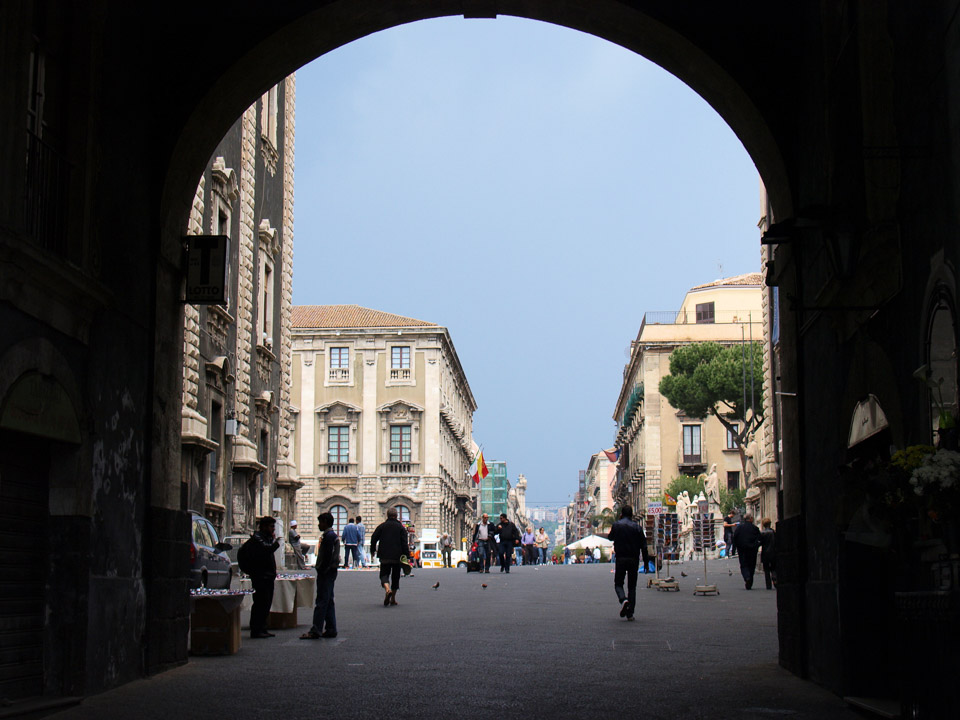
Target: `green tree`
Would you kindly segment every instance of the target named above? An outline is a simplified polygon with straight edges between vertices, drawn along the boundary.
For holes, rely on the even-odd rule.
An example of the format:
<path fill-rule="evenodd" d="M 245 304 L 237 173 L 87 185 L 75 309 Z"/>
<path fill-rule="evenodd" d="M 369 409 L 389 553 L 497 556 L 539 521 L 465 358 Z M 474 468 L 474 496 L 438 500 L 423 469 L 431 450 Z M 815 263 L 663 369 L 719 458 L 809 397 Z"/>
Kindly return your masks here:
<path fill-rule="evenodd" d="M 670 358 L 670 374 L 662 378 L 659 387 L 660 392 L 673 407 L 690 417 L 705 418 L 709 415 L 715 416 L 727 430 L 735 435 L 742 468 L 746 480 L 746 457 L 744 449 L 763 420 L 762 377 L 762 345 L 758 342 L 725 346 L 712 341 L 681 346 L 672 352 Z"/>
<path fill-rule="evenodd" d="M 728 490 L 721 486 L 719 490 L 721 511 L 724 515 L 732 510 L 742 510 L 745 506 L 745 497 L 746 491 L 743 489 Z"/>
<path fill-rule="evenodd" d="M 602 534 L 608 532 L 616 520 L 616 514 L 614 509 L 608 508 L 604 508 L 600 513 L 593 516 L 591 520 L 592 525 L 598 534 Z"/>
<path fill-rule="evenodd" d="M 676 498 L 686 490 L 691 500 L 699 493 L 704 491 L 704 481 L 700 478 L 688 475 L 682 475 L 673 478 L 666 488 L 666 492 L 674 498 Z"/>

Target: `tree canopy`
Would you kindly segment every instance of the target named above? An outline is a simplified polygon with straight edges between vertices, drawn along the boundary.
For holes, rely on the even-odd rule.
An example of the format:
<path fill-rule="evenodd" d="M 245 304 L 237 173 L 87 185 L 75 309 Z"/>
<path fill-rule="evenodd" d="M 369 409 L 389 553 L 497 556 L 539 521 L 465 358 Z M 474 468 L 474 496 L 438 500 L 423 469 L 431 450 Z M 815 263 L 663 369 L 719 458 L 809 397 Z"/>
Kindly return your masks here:
<path fill-rule="evenodd" d="M 689 417 L 704 418 L 712 414 L 736 436 L 742 463 L 745 467 L 744 447 L 762 421 L 763 400 L 762 396 L 763 360 L 762 344 L 758 342 L 725 346 L 715 342 L 705 342 L 681 346 L 672 352 L 670 358 L 670 374 L 661 379 L 659 390 L 671 405 Z M 739 425 L 734 433 L 734 423 Z"/>
<path fill-rule="evenodd" d="M 726 346 L 713 342 L 703 342 L 678 347 L 670 356 L 670 375 L 662 378 L 659 388 L 671 405 L 689 416 L 702 418 L 713 414 L 731 421 L 747 421 L 749 415 L 762 413 L 762 347 L 759 342 Z M 751 360 L 754 367 L 751 374 Z"/>

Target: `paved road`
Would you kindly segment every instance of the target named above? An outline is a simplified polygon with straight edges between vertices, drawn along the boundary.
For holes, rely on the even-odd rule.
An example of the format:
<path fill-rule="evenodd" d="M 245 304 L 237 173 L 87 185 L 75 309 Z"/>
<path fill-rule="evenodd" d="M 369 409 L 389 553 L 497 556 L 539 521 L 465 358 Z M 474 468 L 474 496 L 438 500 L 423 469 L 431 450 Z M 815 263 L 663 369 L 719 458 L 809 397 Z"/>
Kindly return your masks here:
<path fill-rule="evenodd" d="M 300 629 L 278 631 L 276 639 L 252 640 L 245 635 L 238 655 L 194 658 L 185 666 L 86 700 L 79 706 L 53 716 L 61 720 L 120 718 L 156 719 L 214 717 L 292 719 L 328 716 L 343 720 L 355 718 L 579 718 L 610 718 L 623 712 L 642 718 L 715 719 L 720 717 L 850 719 L 858 717 L 832 694 L 777 667 L 775 591 L 744 590 L 733 560 L 711 561 L 711 578 L 720 586 L 720 596 L 693 596 L 694 580 L 702 574 L 702 563 L 674 566 L 682 591 L 668 593 L 645 588 L 642 574 L 636 622 L 619 619 L 610 564 L 513 569 L 511 574 L 480 575 L 457 570 L 420 570 L 402 581 L 397 607 L 385 608 L 374 571 L 341 571 L 336 586 L 339 638 L 306 642 L 297 638 L 309 625 L 310 610 L 300 610 Z"/>

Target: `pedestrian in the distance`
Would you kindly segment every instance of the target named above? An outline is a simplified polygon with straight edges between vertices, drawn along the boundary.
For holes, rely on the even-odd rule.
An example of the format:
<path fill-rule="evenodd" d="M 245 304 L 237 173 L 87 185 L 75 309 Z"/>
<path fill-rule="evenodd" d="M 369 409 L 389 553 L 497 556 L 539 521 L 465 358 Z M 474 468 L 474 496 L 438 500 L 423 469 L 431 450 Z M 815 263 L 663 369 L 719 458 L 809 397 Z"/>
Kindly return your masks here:
<path fill-rule="evenodd" d="M 753 523 L 753 518 L 752 514 L 746 514 L 738 525 L 733 535 L 732 543 L 738 554 L 741 573 L 747 590 L 752 589 L 757 560 L 758 550 L 760 546 L 760 531 Z"/>
<path fill-rule="evenodd" d="M 514 554 L 514 548 L 520 546 L 520 534 L 518 529 L 515 524 L 509 521 L 505 513 L 501 513 L 500 520 L 497 530 L 499 537 L 501 572 L 509 573 L 512 559 Z"/>
<path fill-rule="evenodd" d="M 353 517 L 348 519 L 348 523 L 343 527 L 342 538 L 344 549 L 343 568 L 346 569 L 350 567 L 351 557 L 353 560 L 353 567 L 356 569 L 359 565 L 359 555 L 357 550 L 359 541 L 359 533 Z"/>
<path fill-rule="evenodd" d="M 772 523 L 771 518 L 763 518 L 761 522 L 762 527 L 760 535 L 760 544 L 761 552 L 760 559 L 764 574 L 766 589 L 771 590 L 776 584 L 776 555 L 775 532 L 771 527 Z"/>
<path fill-rule="evenodd" d="M 621 508 L 621 518 L 613 524 L 607 538 L 613 542 L 616 556 L 614 584 L 616 593 L 621 606 L 620 617 L 626 617 L 628 621 L 633 621 L 636 604 L 636 590 L 640 560 L 642 558 L 645 565 L 649 562 L 649 552 L 645 535 L 639 524 L 633 520 L 632 506 L 626 505 Z M 627 587 L 626 594 L 624 590 L 625 579 Z"/>
<path fill-rule="evenodd" d="M 337 634 L 334 594 L 334 589 L 340 559 L 340 541 L 333 527 L 334 521 L 332 513 L 326 512 L 318 515 L 318 525 L 321 535 L 316 564 L 317 594 L 312 627 L 299 638 L 301 639 L 335 638 Z"/>
<path fill-rule="evenodd" d="M 289 524 L 288 541 L 292 550 L 297 568 L 303 571 L 306 567 L 301 541 L 301 537 L 298 533 L 297 529 L 298 523 L 296 520 L 291 520 Z"/>
<path fill-rule="evenodd" d="M 366 569 L 367 563 L 365 548 L 365 527 L 362 521 L 362 517 L 358 515 L 356 518 L 355 523 L 358 535 L 358 549 L 360 566 Z"/>
<path fill-rule="evenodd" d="M 408 555 L 408 531 L 398 519 L 398 513 L 395 507 L 387 510 L 387 519 L 375 529 L 371 538 L 370 553 L 380 558 L 379 581 L 385 592 L 384 606 L 397 605 L 396 597 L 399 587 L 399 580 L 402 569 L 401 564 L 401 557 Z"/>
<path fill-rule="evenodd" d="M 544 565 L 548 563 L 547 556 L 550 541 L 548 535 L 542 526 L 538 531 L 536 537 L 536 543 L 539 556 L 539 563 Z"/>
<path fill-rule="evenodd" d="M 489 522 L 489 514 L 483 513 L 481 521 L 475 527 L 472 540 L 476 543 L 480 564 L 479 570 L 485 573 L 489 573 L 496 530 L 495 526 Z"/>
<path fill-rule="evenodd" d="M 277 574 L 275 552 L 279 547 L 279 540 L 276 536 L 276 519 L 268 516 L 260 519 L 258 523 L 258 529 L 244 544 L 238 553 L 241 569 L 250 576 L 254 592 L 250 617 L 250 637 L 256 639 L 274 637 L 273 633 L 268 632 L 267 623 L 274 593 L 274 585 Z"/>
<path fill-rule="evenodd" d="M 733 535 L 737 527 L 737 523 L 732 509 L 723 520 L 723 538 L 726 545 L 727 557 L 732 557 L 736 555 L 737 550 L 733 543 Z"/>
<path fill-rule="evenodd" d="M 441 552 L 443 567 L 446 568 L 452 568 L 452 563 L 451 561 L 453 540 L 449 533 L 445 532 L 440 536 L 439 544 Z"/>
<path fill-rule="evenodd" d="M 521 540 L 523 551 L 523 565 L 533 565 L 535 562 L 534 556 L 536 547 L 535 537 L 532 526 L 528 526 L 522 536 Z"/>

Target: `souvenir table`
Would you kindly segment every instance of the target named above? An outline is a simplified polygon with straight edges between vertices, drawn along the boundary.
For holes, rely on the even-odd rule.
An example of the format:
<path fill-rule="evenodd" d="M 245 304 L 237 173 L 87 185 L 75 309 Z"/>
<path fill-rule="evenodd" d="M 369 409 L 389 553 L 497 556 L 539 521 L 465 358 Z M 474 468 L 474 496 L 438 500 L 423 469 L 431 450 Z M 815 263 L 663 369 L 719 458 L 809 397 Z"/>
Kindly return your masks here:
<path fill-rule="evenodd" d="M 212 590 L 204 588 L 199 588 L 191 591 L 190 653 L 197 655 L 234 654 L 240 649 L 240 609 L 242 604 L 253 591 L 247 590 Z"/>
<path fill-rule="evenodd" d="M 297 612 L 299 607 L 314 607 L 316 596 L 316 580 L 314 575 L 303 573 L 280 573 L 274 584 L 274 593 L 268 623 L 269 629 L 285 629 L 297 627 Z M 252 590 L 252 584 L 249 578 L 245 578 L 240 581 L 240 588 Z M 252 594 L 243 600 L 242 609 L 249 610 L 252 606 Z"/>

